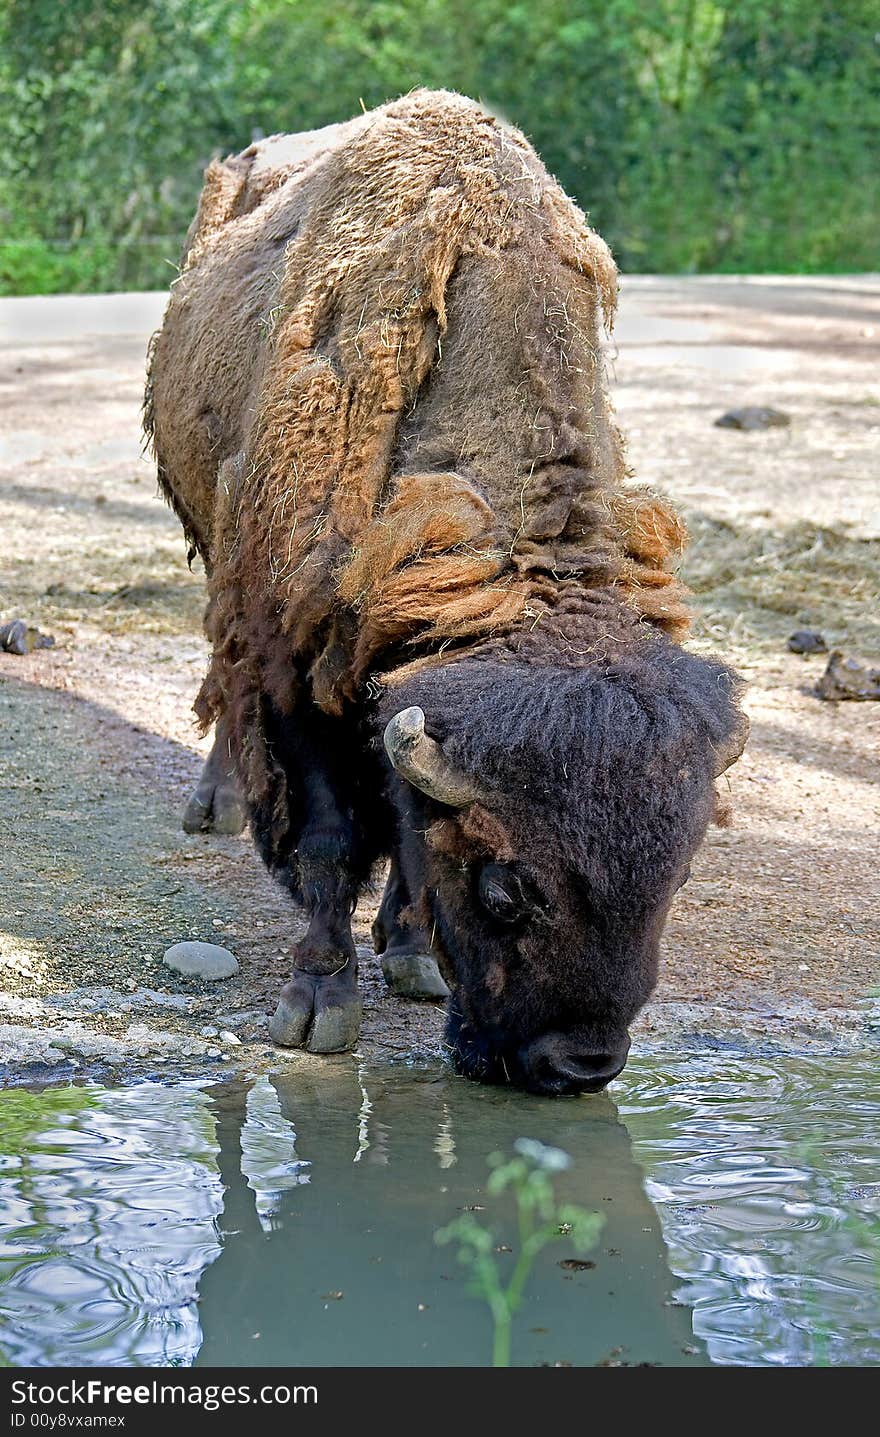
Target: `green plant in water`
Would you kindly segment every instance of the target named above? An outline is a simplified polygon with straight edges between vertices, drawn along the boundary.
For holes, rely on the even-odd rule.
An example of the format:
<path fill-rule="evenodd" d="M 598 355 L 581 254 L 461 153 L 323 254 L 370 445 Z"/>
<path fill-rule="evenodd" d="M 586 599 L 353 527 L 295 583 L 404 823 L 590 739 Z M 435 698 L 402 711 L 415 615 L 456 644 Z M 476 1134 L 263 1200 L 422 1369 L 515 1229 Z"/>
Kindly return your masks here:
<path fill-rule="evenodd" d="M 438 1244 L 459 1242 L 458 1260 L 471 1269 L 470 1291 L 485 1301 L 491 1312 L 494 1330 L 493 1367 L 510 1366 L 512 1320 L 523 1302 L 525 1286 L 535 1260 L 544 1247 L 557 1240 L 569 1240 L 578 1254 L 586 1253 L 596 1243 L 605 1218 L 573 1204 L 557 1204 L 553 1179 L 570 1165 L 570 1158 L 563 1150 L 523 1137 L 514 1143 L 514 1156 L 508 1160 L 498 1153 L 489 1156 L 490 1175 L 486 1190 L 491 1197 L 499 1197 L 510 1189 L 515 1203 L 519 1247 L 511 1254 L 512 1272 L 505 1282 L 498 1255 L 507 1255 L 509 1249 L 499 1245 L 497 1232 L 481 1223 L 471 1210 L 434 1234 Z"/>

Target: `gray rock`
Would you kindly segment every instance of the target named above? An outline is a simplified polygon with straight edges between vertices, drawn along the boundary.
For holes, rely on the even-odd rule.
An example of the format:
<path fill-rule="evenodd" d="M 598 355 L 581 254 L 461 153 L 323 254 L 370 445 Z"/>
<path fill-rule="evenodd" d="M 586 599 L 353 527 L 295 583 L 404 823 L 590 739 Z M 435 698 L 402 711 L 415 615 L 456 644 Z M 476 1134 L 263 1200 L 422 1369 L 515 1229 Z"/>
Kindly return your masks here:
<path fill-rule="evenodd" d="M 861 664 L 853 658 L 847 657 L 839 650 L 834 650 L 829 657 L 827 668 L 815 688 L 815 694 L 823 700 L 835 702 L 843 700 L 880 700 L 880 669 Z"/>
<path fill-rule="evenodd" d="M 28 654 L 37 649 L 52 647 L 56 644 L 53 636 L 43 634 L 36 628 L 28 625 L 24 620 L 15 620 L 0 626 L 0 650 L 21 656 Z"/>
<path fill-rule="evenodd" d="M 268 1015 L 257 1009 L 252 1010 L 237 1010 L 218 1014 L 215 1021 L 231 1030 L 246 1023 L 250 1023 L 259 1026 L 266 1026 L 269 1020 Z"/>
<path fill-rule="evenodd" d="M 765 406 L 747 406 L 728 411 L 714 421 L 715 427 L 730 428 L 750 431 L 763 430 L 773 427 L 785 427 L 791 424 L 790 416 L 784 412 Z"/>
<path fill-rule="evenodd" d="M 188 977 L 196 977 L 209 981 L 216 981 L 232 977 L 240 971 L 238 961 L 229 950 L 214 944 L 197 941 L 184 941 L 171 946 L 163 955 L 163 963 L 174 971 Z"/>
<path fill-rule="evenodd" d="M 790 635 L 787 642 L 788 650 L 794 653 L 803 655 L 827 652 L 827 646 L 824 636 L 817 631 L 806 629 L 797 631 Z"/>

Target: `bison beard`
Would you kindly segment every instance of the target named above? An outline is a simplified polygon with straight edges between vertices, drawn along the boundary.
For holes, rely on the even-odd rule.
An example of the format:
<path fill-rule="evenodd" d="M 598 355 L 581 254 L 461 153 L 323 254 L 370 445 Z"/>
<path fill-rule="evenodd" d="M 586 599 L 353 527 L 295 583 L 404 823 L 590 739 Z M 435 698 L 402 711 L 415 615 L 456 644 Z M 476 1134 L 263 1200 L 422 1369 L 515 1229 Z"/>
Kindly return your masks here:
<path fill-rule="evenodd" d="M 609 252 L 520 135 L 459 95 L 419 92 L 347 123 L 302 136 L 271 138 L 210 169 L 162 329 L 152 344 L 144 415 L 162 486 L 208 571 L 211 665 L 195 707 L 204 725 L 217 722 L 265 861 L 310 916 L 271 1029 L 277 1041 L 327 1052 L 353 1045 L 360 1017 L 350 915 L 375 866 L 390 855 L 391 873 L 374 932 L 388 983 L 404 995 L 438 997 L 451 988 L 449 1042 L 462 1071 L 554 1094 L 598 1089 L 624 1064 L 628 1025 L 652 989 L 664 914 L 713 813 L 714 779 L 740 752 L 746 733 L 731 673 L 678 647 L 688 620 L 672 569 L 686 536 L 662 500 L 630 485 L 605 389 L 598 323 L 613 320 L 617 275 Z M 209 816 L 230 761 L 213 757 L 195 807 Z"/>

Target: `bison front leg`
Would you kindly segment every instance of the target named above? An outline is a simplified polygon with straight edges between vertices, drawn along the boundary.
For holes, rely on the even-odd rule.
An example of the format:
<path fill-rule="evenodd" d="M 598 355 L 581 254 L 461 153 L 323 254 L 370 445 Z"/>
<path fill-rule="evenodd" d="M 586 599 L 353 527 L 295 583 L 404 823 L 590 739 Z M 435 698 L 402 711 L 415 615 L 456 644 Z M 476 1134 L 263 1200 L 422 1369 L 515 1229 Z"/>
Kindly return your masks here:
<path fill-rule="evenodd" d="M 310 918 L 306 936 L 296 945 L 292 978 L 282 989 L 277 1009 L 269 1024 L 270 1037 L 282 1046 L 305 1048 L 314 1053 L 332 1053 L 352 1048 L 357 1040 L 362 1014 L 357 978 L 357 957 L 351 932 L 350 917 L 355 899 L 347 870 L 350 851 L 344 831 L 323 828 L 304 832 L 299 847 L 299 884 Z"/>
<path fill-rule="evenodd" d="M 357 1041 L 362 1015 L 362 1005 L 358 991 L 356 955 L 348 933 L 351 952 L 340 962 L 343 937 L 341 933 L 316 935 L 314 919 L 300 950 L 312 940 L 331 936 L 335 961 L 340 965 L 334 970 L 313 971 L 300 965 L 309 960 L 307 954 L 298 952 L 296 966 L 290 980 L 282 989 L 276 1011 L 269 1023 L 269 1034 L 276 1043 L 287 1047 L 304 1048 L 313 1053 L 341 1052 L 353 1047 Z"/>
<path fill-rule="evenodd" d="M 372 928 L 374 948 L 381 959 L 382 970 L 389 988 L 399 996 L 415 999 L 446 999 L 449 995 L 449 990 L 441 975 L 426 935 L 412 923 L 409 912 L 410 897 L 395 854 L 392 858 L 387 882 L 381 904 Z"/>
<path fill-rule="evenodd" d="M 294 950 L 294 970 L 283 990 L 268 1029 L 274 1041 L 284 1046 L 304 1048 L 315 1053 L 339 1052 L 353 1047 L 357 1039 L 362 1013 L 357 980 L 357 957 L 351 930 L 351 917 L 364 876 L 364 842 L 350 797 L 345 766 L 335 756 L 351 753 L 351 739 L 335 731 L 331 722 L 310 717 L 287 722 L 277 734 L 274 751 L 288 769 L 288 789 L 299 795 L 301 825 L 288 872 L 289 885 L 307 911 L 309 928 Z M 261 820 L 253 815 L 257 839 L 276 872 L 279 866 L 261 841 Z"/>
<path fill-rule="evenodd" d="M 224 715 L 217 723 L 213 747 L 204 767 L 197 787 L 188 801 L 182 819 L 183 830 L 188 833 L 211 832 L 226 835 L 239 835 L 243 830 L 247 820 L 247 814 L 230 754 L 229 727 Z"/>

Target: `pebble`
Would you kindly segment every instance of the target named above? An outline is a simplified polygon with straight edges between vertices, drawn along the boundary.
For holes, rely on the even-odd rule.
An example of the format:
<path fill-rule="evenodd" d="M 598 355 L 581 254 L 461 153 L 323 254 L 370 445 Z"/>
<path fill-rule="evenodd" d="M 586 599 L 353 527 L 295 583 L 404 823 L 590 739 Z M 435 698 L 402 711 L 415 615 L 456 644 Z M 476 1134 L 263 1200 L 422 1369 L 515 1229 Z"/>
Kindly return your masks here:
<path fill-rule="evenodd" d="M 815 630 L 798 630 L 789 636 L 787 645 L 790 652 L 801 654 L 823 653 L 827 652 L 827 644 L 823 635 Z"/>
<path fill-rule="evenodd" d="M 229 950 L 216 945 L 199 941 L 184 941 L 171 946 L 164 954 L 163 963 L 174 971 L 185 976 L 202 978 L 208 981 L 217 981 L 234 976 L 239 970 L 238 961 Z"/>
<path fill-rule="evenodd" d="M 37 628 L 30 626 L 23 620 L 15 620 L 0 626 L 0 649 L 19 656 L 28 654 L 37 649 L 53 647 L 55 643 L 54 636 L 42 634 Z"/>
<path fill-rule="evenodd" d="M 791 421 L 788 414 L 768 406 L 743 406 L 745 407 L 730 410 L 715 420 L 714 424 L 718 427 L 745 430 L 763 430 L 774 427 L 784 427 L 789 425 Z"/>

